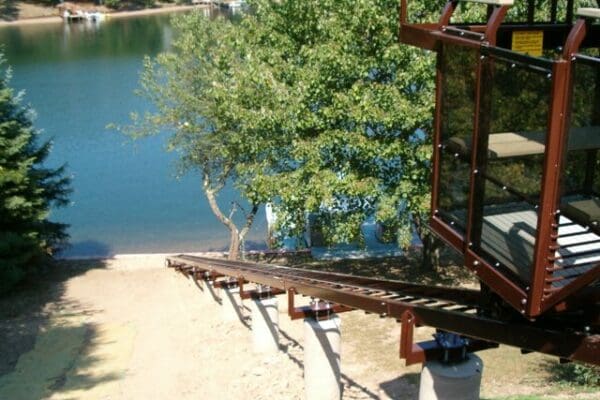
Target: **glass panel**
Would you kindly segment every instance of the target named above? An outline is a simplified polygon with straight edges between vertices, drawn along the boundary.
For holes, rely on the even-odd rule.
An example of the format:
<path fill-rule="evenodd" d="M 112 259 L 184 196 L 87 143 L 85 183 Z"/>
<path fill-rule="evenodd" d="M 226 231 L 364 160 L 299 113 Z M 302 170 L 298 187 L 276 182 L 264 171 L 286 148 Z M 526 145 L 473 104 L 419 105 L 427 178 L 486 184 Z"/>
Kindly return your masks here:
<path fill-rule="evenodd" d="M 476 251 L 498 268 L 508 270 L 525 282 L 530 280 L 537 226 L 537 212 L 541 189 L 547 125 L 552 81 L 546 71 L 490 57 L 483 68 L 484 85 L 482 90 L 477 161 L 478 171 L 475 182 L 475 202 L 473 212 L 473 228 L 471 240 Z"/>
<path fill-rule="evenodd" d="M 598 196 L 600 192 L 600 173 L 597 173 L 598 166 L 597 153 L 600 143 L 600 62 L 587 62 L 578 60 L 574 64 L 573 92 L 572 99 L 566 168 L 563 178 L 563 199 L 567 200 L 572 197 L 591 196 Z"/>
<path fill-rule="evenodd" d="M 441 66 L 443 73 L 441 111 L 441 137 L 442 151 L 440 152 L 439 179 L 438 215 L 458 232 L 462 234 L 466 231 L 470 168 L 472 148 L 471 140 L 473 131 L 476 90 L 476 72 L 478 51 L 474 49 L 448 44 L 443 45 Z"/>
<path fill-rule="evenodd" d="M 600 146 L 600 59 L 579 56 L 573 64 L 573 86 L 570 121 L 570 126 L 567 139 L 568 143 L 565 166 L 562 178 L 561 216 L 559 222 L 558 239 L 560 259 L 555 263 L 564 270 L 554 273 L 566 279 L 555 282 L 554 286 L 564 286 L 581 274 L 594 267 L 600 260 L 600 157 L 598 153 Z"/>

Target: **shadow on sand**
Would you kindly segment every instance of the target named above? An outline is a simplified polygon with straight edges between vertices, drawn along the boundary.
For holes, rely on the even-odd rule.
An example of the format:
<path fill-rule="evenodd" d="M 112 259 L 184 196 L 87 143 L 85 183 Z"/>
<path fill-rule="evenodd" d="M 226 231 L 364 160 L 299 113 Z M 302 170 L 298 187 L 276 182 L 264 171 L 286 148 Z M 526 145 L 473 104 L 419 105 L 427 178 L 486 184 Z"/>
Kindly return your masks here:
<path fill-rule="evenodd" d="M 0 298 L 0 398 L 13 400 L 26 399 L 30 400 L 46 398 L 59 393 L 67 397 L 75 391 L 86 390 L 99 384 L 117 379 L 116 375 L 110 372 L 89 374 L 101 360 L 93 351 L 97 346 L 102 344 L 97 327 L 88 322 L 89 316 L 99 312 L 65 298 L 67 281 L 94 269 L 105 268 L 105 262 L 97 260 L 71 261 L 55 261 L 39 270 L 35 276 L 31 276 L 11 291 Z"/>

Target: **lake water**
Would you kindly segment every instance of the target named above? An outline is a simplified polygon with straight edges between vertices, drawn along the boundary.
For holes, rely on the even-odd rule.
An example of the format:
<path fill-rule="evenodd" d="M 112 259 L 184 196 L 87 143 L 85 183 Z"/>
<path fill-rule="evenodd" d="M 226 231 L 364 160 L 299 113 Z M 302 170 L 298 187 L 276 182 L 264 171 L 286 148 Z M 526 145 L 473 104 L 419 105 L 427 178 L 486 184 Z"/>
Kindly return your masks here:
<path fill-rule="evenodd" d="M 70 224 L 71 246 L 63 255 L 70 257 L 93 256 L 128 253 L 201 251 L 226 249 L 229 233 L 212 214 L 201 190 L 199 175 L 192 173 L 180 179 L 175 178 L 176 156 L 164 150 L 166 139 L 165 135 L 134 141 L 106 128 L 109 123 L 128 124 L 130 111 L 144 112 L 150 105 L 133 93 L 138 84 L 138 77 L 144 55 L 154 55 L 168 48 L 173 36 L 169 15 L 157 15 L 138 18 L 114 19 L 98 24 L 53 24 L 0 28 L 0 42 L 4 47 L 5 57 L 13 70 L 12 87 L 25 91 L 24 101 L 32 106 L 37 114 L 35 125 L 43 131 L 43 139 L 53 138 L 54 147 L 47 163 L 54 167 L 66 162 L 73 177 L 72 206 L 53 211 L 52 219 Z M 264 214 L 260 214 L 248 239 L 247 248 L 265 247 L 266 224 Z M 230 191 L 220 195 L 219 201 L 226 206 L 236 195 Z"/>

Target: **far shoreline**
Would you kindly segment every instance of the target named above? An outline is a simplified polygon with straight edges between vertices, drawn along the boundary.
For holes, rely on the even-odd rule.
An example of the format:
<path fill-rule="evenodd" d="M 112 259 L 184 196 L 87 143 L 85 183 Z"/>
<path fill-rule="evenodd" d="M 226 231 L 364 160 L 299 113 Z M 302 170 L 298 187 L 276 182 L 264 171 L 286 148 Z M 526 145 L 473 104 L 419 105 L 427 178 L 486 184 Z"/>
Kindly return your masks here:
<path fill-rule="evenodd" d="M 179 5 L 144 9 L 140 10 L 120 11 L 111 12 L 106 14 L 107 19 L 117 19 L 159 14 L 181 12 L 197 9 L 203 9 L 210 6 L 203 4 L 197 5 Z M 46 17 L 28 18 L 18 19 L 11 21 L 0 21 L 0 27 L 11 26 L 21 26 L 45 24 L 54 24 L 63 22 L 63 18 L 59 16 L 48 16 Z"/>

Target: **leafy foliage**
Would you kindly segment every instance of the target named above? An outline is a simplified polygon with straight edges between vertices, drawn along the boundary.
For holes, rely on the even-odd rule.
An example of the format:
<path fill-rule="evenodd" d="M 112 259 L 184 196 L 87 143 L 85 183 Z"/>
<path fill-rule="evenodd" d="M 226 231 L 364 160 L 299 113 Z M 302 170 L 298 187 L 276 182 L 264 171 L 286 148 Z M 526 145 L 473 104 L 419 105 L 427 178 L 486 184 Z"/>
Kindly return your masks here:
<path fill-rule="evenodd" d="M 600 387 L 600 368 L 597 366 L 591 366 L 574 362 L 573 363 L 561 364 L 554 364 L 552 370 L 553 373 L 559 382 L 571 385 L 594 387 Z"/>
<path fill-rule="evenodd" d="M 141 81 L 140 94 L 148 98 L 156 107 L 156 112 L 144 116 L 132 115 L 134 125 L 126 130 L 135 137 L 150 135 L 165 129 L 172 133 L 168 147 L 181 155 L 180 171 L 197 170 L 201 173 L 203 190 L 215 215 L 231 232 L 229 256 L 235 258 L 252 223 L 259 204 L 266 200 L 254 189 L 253 180 L 257 172 L 254 168 L 255 160 L 264 156 L 274 147 L 262 146 L 248 133 L 253 129 L 250 118 L 246 123 L 242 116 L 246 117 L 255 112 L 254 104 L 267 104 L 270 95 L 260 87 L 261 81 L 268 81 L 268 76 L 261 76 L 257 67 L 248 57 L 248 46 L 240 32 L 240 27 L 222 18 L 211 21 L 199 13 L 191 13 L 177 19 L 174 25 L 179 34 L 170 52 L 164 53 L 153 59 L 146 59 Z M 234 217 L 240 208 L 236 202 L 230 210 L 223 209 L 217 200 L 219 192 L 229 183 L 233 183 L 250 204 L 241 227 Z"/>
<path fill-rule="evenodd" d="M 122 10 L 142 8 L 153 8 L 156 4 L 156 0 L 104 0 L 103 4 L 108 7 L 114 9 L 118 10 Z M 166 3 L 171 2 L 167 0 Z"/>
<path fill-rule="evenodd" d="M 285 112 L 274 113 L 275 120 L 272 124 L 280 129 L 286 162 L 260 177 L 260 190 L 274 200 L 279 213 L 292 215 L 294 229 L 301 230 L 308 211 L 325 220 L 326 239 L 332 242 L 360 242 L 360 224 L 369 214 L 398 232 L 401 244 L 406 245 L 411 241 L 414 216 L 424 216 L 429 206 L 429 161 L 431 148 L 428 135 L 422 133 L 430 131 L 433 101 L 433 58 L 421 50 L 398 45 L 397 2 L 384 0 L 299 2 L 291 1 L 275 2 L 255 1 L 256 13 L 248 22 L 255 30 L 254 40 L 270 50 L 257 55 L 264 58 L 274 77 L 285 86 L 285 97 L 278 108 Z"/>
<path fill-rule="evenodd" d="M 19 96 L 15 96 L 9 85 L 9 74 L 5 73 L 4 77 L 0 80 L 0 258 L 0 293 L 7 290 L 24 277 L 35 259 L 45 254 L 51 254 L 53 249 L 64 243 L 67 237 L 65 231 L 66 225 L 48 221 L 48 214 L 52 205 L 61 206 L 67 204 L 67 199 L 69 179 L 64 176 L 64 167 L 53 169 L 45 168 L 42 164 L 49 153 L 51 144 L 47 142 L 38 147 L 36 140 L 38 132 L 33 128 L 30 110 L 20 104 Z"/>
<path fill-rule="evenodd" d="M 402 246 L 410 242 L 415 221 L 423 221 L 429 205 L 429 161 L 431 153 L 430 135 L 433 101 L 433 57 L 422 50 L 399 45 L 396 0 L 326 1 L 278 1 L 258 0 L 251 2 L 253 13 L 245 15 L 237 25 L 222 19 L 209 20 L 197 13 L 182 16 L 175 25 L 180 34 L 171 51 L 146 62 L 141 92 L 156 105 L 157 112 L 141 118 L 135 116 L 134 135 L 152 134 L 167 126 L 173 133 L 169 147 L 180 152 L 184 169 L 200 169 L 206 188 L 215 193 L 227 182 L 232 182 L 253 207 L 270 200 L 285 225 L 279 229 L 295 235 L 303 228 L 308 213 L 321 217 L 328 242 L 360 241 L 360 224 L 370 215 L 395 230 Z M 419 233 L 426 234 L 419 223 Z"/>

